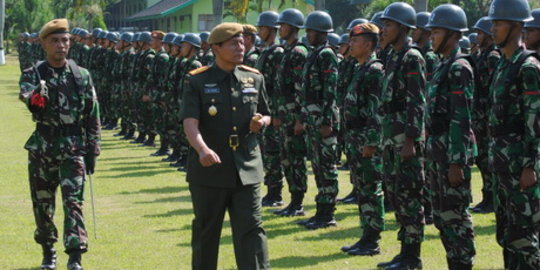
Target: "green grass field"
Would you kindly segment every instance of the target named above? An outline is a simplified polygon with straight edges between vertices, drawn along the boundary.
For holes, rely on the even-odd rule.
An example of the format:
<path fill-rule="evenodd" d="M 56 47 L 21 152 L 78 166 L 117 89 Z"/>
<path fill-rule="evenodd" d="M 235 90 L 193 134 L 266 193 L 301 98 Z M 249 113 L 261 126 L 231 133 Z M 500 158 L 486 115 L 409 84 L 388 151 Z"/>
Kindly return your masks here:
<path fill-rule="evenodd" d="M 137 147 L 113 137 L 111 131 L 104 131 L 102 135 L 103 154 L 98 159 L 97 170 L 93 178 L 97 219 L 97 239 L 94 239 L 89 188 L 86 188 L 85 216 L 90 239 L 89 252 L 83 256 L 83 266 L 87 269 L 190 269 L 191 261 L 190 239 L 192 214 L 190 198 L 184 174 L 178 172 L 156 158 L 148 156 L 156 149 Z M 36 269 L 41 261 L 41 249 L 33 240 L 34 223 L 27 179 L 27 153 L 22 147 L 34 128 L 29 112 L 18 99 L 19 68 L 15 57 L 8 56 L 8 65 L 0 66 L 0 114 L 3 120 L 0 126 L 0 222 L 0 269 Z M 293 223 L 300 218 L 282 218 L 274 216 L 271 209 L 264 209 L 264 224 L 269 240 L 269 250 L 272 269 L 374 269 L 378 262 L 391 259 L 400 249 L 396 236 L 397 226 L 392 212 L 386 215 L 387 229 L 382 236 L 382 254 L 374 257 L 352 257 L 340 252 L 340 247 L 355 242 L 359 236 L 359 224 L 356 205 L 339 205 L 336 216 L 338 227 L 314 231 L 308 231 Z M 495 240 L 494 214 L 474 214 L 477 253 L 475 269 L 503 269 L 500 249 Z M 428 225 L 422 251 L 424 269 L 446 269 L 445 253 L 435 228 Z M 236 269 L 229 223 L 227 221 L 223 229 L 218 269 Z M 314 197 L 316 192 L 313 176 L 310 175 L 308 193 L 305 200 L 310 215 L 314 213 Z M 350 191 L 349 176 L 347 172 L 340 172 L 340 197 Z M 481 179 L 476 169 L 473 180 L 475 204 L 480 198 Z M 58 209 L 56 219 L 60 232 L 63 217 L 61 201 L 57 200 Z M 59 253 L 59 269 L 65 269 L 67 254 Z M 63 249 L 61 245 L 57 244 L 59 250 Z"/>

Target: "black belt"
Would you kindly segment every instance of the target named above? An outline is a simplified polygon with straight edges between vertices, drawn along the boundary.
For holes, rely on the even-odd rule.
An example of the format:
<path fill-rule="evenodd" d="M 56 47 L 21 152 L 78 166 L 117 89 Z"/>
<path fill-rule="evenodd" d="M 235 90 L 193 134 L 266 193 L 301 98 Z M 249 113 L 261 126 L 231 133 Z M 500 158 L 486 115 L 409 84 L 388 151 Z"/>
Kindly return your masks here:
<path fill-rule="evenodd" d="M 38 123 L 36 127 L 36 131 L 42 135 L 49 136 L 58 136 L 62 137 L 69 136 L 81 136 L 82 134 L 82 129 L 79 125 L 71 124 L 59 126 L 52 126 Z"/>

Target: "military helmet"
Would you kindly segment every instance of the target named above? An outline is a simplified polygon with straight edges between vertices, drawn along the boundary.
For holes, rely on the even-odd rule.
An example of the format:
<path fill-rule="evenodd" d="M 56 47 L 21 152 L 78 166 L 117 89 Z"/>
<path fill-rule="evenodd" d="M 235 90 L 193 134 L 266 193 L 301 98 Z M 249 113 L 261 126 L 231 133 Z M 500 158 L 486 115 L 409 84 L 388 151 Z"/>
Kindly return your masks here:
<path fill-rule="evenodd" d="M 539 8 L 532 10 L 531 14 L 533 18 L 533 20 L 525 23 L 524 27 L 527 28 L 540 28 L 540 8 Z"/>
<path fill-rule="evenodd" d="M 131 42 L 137 42 L 139 41 L 141 32 L 138 32 L 134 33 L 133 38 L 132 36 Z"/>
<path fill-rule="evenodd" d="M 76 27 L 74 27 L 70 32 L 70 34 L 75 35 L 77 35 L 80 28 Z"/>
<path fill-rule="evenodd" d="M 483 17 L 479 19 L 473 27 L 473 29 L 482 31 L 483 32 L 489 35 L 492 35 L 491 29 L 492 25 L 492 21 L 487 18 L 489 17 Z"/>
<path fill-rule="evenodd" d="M 141 32 L 141 34 L 139 38 L 139 41 L 146 42 L 151 42 L 152 40 L 151 33 L 147 31 L 143 31 L 145 32 Z"/>
<path fill-rule="evenodd" d="M 304 16 L 302 12 L 297 9 L 293 8 L 289 8 L 282 11 L 279 15 L 277 22 L 278 24 L 282 24 L 283 23 L 288 24 L 297 28 L 303 28 L 304 24 Z"/>
<path fill-rule="evenodd" d="M 349 34 L 343 34 L 340 36 L 339 45 L 349 43 Z"/>
<path fill-rule="evenodd" d="M 105 39 L 106 37 L 109 32 L 105 30 L 101 31 L 98 35 L 97 38 L 101 39 Z"/>
<path fill-rule="evenodd" d="M 119 37 L 118 33 L 114 32 L 109 32 L 106 37 L 109 41 L 114 42 L 118 42 Z"/>
<path fill-rule="evenodd" d="M 416 27 L 420 28 L 424 30 L 431 31 L 425 26 L 428 24 L 431 13 L 429 12 L 420 12 L 416 14 Z"/>
<path fill-rule="evenodd" d="M 178 34 L 174 32 L 170 32 L 166 34 L 163 39 L 162 42 L 166 44 L 171 44 L 174 40 Z"/>
<path fill-rule="evenodd" d="M 176 36 L 173 41 L 172 44 L 177 46 L 181 46 L 182 41 L 184 37 L 184 34 L 180 34 Z"/>
<path fill-rule="evenodd" d="M 406 3 L 402 2 L 396 2 L 387 6 L 384 11 L 381 17 L 381 20 L 391 20 L 406 26 L 415 30 L 416 26 L 416 12 L 412 6 Z"/>
<path fill-rule="evenodd" d="M 353 20 L 349 23 L 347 28 L 345 29 L 348 31 L 349 31 L 355 26 L 359 24 L 361 24 L 369 22 L 367 19 L 361 18 L 357 18 Z"/>
<path fill-rule="evenodd" d="M 530 8 L 527 0 L 493 0 L 493 2 L 491 3 L 487 19 L 490 20 L 499 20 L 521 22 L 527 22 L 533 20 L 533 18 L 531 15 Z"/>
<path fill-rule="evenodd" d="M 80 29 L 79 34 L 82 38 L 88 38 L 89 36 L 89 32 L 85 29 Z"/>
<path fill-rule="evenodd" d="M 340 38 L 340 36 L 338 34 L 334 33 L 329 33 L 327 37 L 328 41 L 331 46 L 338 47 L 340 43 L 339 44 Z"/>
<path fill-rule="evenodd" d="M 478 34 L 476 33 L 472 33 L 468 35 L 469 41 L 470 39 L 471 44 L 477 44 L 477 38 Z"/>
<path fill-rule="evenodd" d="M 333 22 L 331 17 L 327 12 L 321 11 L 314 11 L 307 15 L 306 21 L 304 27 L 306 29 L 311 29 L 316 31 L 329 33 L 334 31 L 333 26 Z"/>
<path fill-rule="evenodd" d="M 132 42 L 133 40 L 134 34 L 130 32 L 124 32 L 120 37 L 120 39 L 126 42 Z"/>
<path fill-rule="evenodd" d="M 264 46 L 264 42 L 257 34 L 255 37 L 255 46 L 262 47 L 260 46 Z"/>
<path fill-rule="evenodd" d="M 459 47 L 463 49 L 467 49 L 467 50 L 471 48 L 471 43 L 468 37 L 464 36 L 459 40 Z"/>
<path fill-rule="evenodd" d="M 383 13 L 383 11 L 379 11 L 374 14 L 371 19 L 370 22 L 376 25 L 380 28 L 383 28 L 383 23 L 380 19 Z"/>
<path fill-rule="evenodd" d="M 206 42 L 207 41 L 210 34 L 209 32 L 203 32 L 199 34 L 199 38 L 200 37 L 202 42 Z"/>
<path fill-rule="evenodd" d="M 258 27 L 265 26 L 269 27 L 278 28 L 279 26 L 278 21 L 279 15 L 277 12 L 273 11 L 267 11 L 260 13 L 256 26 Z"/>
<path fill-rule="evenodd" d="M 428 28 L 433 28 L 437 27 L 459 32 L 464 32 L 468 31 L 467 24 L 468 26 L 466 15 L 462 8 L 456 5 L 452 4 L 444 4 L 437 7 L 433 10 L 428 23 L 426 26 Z"/>
<path fill-rule="evenodd" d="M 30 37 L 31 36 L 30 33 L 26 32 L 23 32 L 22 35 L 22 37 L 26 39 Z"/>
<path fill-rule="evenodd" d="M 193 33 L 186 33 L 183 38 L 181 42 L 185 42 L 190 44 L 198 48 L 202 47 L 201 46 L 201 40 L 199 36 Z"/>
<path fill-rule="evenodd" d="M 38 38 L 39 36 L 40 35 L 36 32 L 35 32 L 31 34 L 31 38 Z"/>
<path fill-rule="evenodd" d="M 92 31 L 92 35 L 93 37 L 97 37 L 99 34 L 99 33 L 103 31 L 101 28 L 94 28 Z"/>

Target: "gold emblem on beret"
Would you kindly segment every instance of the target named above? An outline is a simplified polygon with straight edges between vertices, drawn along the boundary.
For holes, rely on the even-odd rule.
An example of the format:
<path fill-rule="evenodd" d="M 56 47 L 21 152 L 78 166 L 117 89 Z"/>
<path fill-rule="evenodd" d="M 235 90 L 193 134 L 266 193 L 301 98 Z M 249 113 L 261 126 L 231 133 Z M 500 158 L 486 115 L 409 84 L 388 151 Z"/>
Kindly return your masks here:
<path fill-rule="evenodd" d="M 218 112 L 216 107 L 213 105 L 209 107 L 208 112 L 210 116 L 214 116 L 217 115 L 217 111 Z"/>

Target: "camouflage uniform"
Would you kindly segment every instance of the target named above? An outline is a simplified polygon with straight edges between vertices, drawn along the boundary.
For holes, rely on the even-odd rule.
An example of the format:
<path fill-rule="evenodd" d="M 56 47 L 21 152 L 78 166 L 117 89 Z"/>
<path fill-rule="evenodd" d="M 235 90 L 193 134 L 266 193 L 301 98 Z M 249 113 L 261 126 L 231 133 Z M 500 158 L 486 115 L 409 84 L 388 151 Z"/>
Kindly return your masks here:
<path fill-rule="evenodd" d="M 149 73 L 146 82 L 145 89 L 148 93 L 151 99 L 152 117 L 145 118 L 147 122 L 147 125 L 152 127 L 151 130 L 160 135 L 162 145 L 163 144 L 168 144 L 167 140 L 163 140 L 165 137 L 165 122 L 164 115 L 165 111 L 162 98 L 165 87 L 167 76 L 167 69 L 169 66 L 170 57 L 163 49 L 162 51 L 157 52 L 152 62 L 149 67 L 150 72 Z"/>
<path fill-rule="evenodd" d="M 489 157 L 490 168 L 492 168 L 496 194 L 497 241 L 504 248 L 505 256 L 505 268 L 510 269 L 540 269 L 540 254 L 539 241 L 540 219 L 540 182 L 538 181 L 540 152 L 540 129 L 540 63 L 535 57 L 528 57 L 519 68 L 518 72 L 510 70 L 524 52 L 523 48 L 518 48 L 510 59 L 502 58 L 498 63 L 490 89 L 490 110 L 488 117 L 490 138 Z M 520 176 L 524 168 L 531 168 L 535 170 L 537 179 L 534 185 L 525 190 L 520 189 Z M 507 81 L 510 76 L 515 76 L 513 80 Z"/>
<path fill-rule="evenodd" d="M 356 68 L 357 60 L 351 57 L 349 57 L 339 62 L 338 67 L 337 97 L 336 101 L 337 105 L 340 110 L 340 118 L 342 122 L 344 120 L 343 113 L 342 109 L 344 105 L 344 99 L 347 92 L 347 89 L 351 82 L 354 72 Z M 338 136 L 338 152 L 337 154 L 338 162 L 340 162 L 342 150 L 346 156 L 348 162 L 352 157 L 350 156 L 351 152 L 348 150 L 352 150 L 355 146 L 349 144 L 345 141 L 346 125 L 340 125 L 340 128 Z M 355 175 L 351 172 L 351 182 L 354 186 L 354 179 Z"/>
<path fill-rule="evenodd" d="M 345 126 L 345 141 L 350 148 L 350 156 L 349 165 L 351 169 L 351 178 L 358 195 L 358 203 L 361 225 L 364 231 L 368 229 L 379 232 L 384 230 L 384 212 L 382 184 L 383 180 L 383 165 L 380 146 L 382 141 L 381 130 L 381 118 L 379 114 L 379 110 L 382 82 L 384 71 L 382 62 L 376 60 L 376 55 L 372 54 L 367 62 L 363 64 L 357 64 L 353 72 L 353 76 L 345 94 L 342 114 L 344 118 L 342 122 Z M 372 146 L 378 149 L 372 157 L 361 157 L 364 146 Z"/>
<path fill-rule="evenodd" d="M 206 50 L 208 51 L 203 51 L 199 57 L 200 61 L 203 66 L 209 66 L 213 64 L 215 60 L 215 57 L 211 49 Z"/>
<path fill-rule="evenodd" d="M 472 127 L 472 116 L 474 85 L 474 72 L 471 64 L 467 59 L 460 57 L 460 49 L 456 48 L 449 57 L 443 58 L 441 63 L 434 73 L 428 88 L 428 104 L 426 124 L 428 133 L 427 148 L 428 155 L 432 161 L 434 175 L 431 179 L 431 190 L 433 194 L 434 224 L 439 229 L 442 242 L 446 250 L 448 259 L 468 265 L 473 263 L 475 252 L 473 223 L 468 208 L 472 200 L 471 191 L 471 167 L 477 154 L 476 143 Z M 462 184 L 454 187 L 450 185 L 448 177 L 449 167 L 454 164 L 463 168 L 464 180 Z"/>
<path fill-rule="evenodd" d="M 179 118 L 179 110 L 180 112 L 179 102 L 181 99 L 181 85 L 180 83 L 183 66 L 187 61 L 183 57 L 178 57 L 169 62 L 169 68 L 167 84 L 167 90 L 163 99 L 166 104 L 166 119 L 167 137 L 170 141 L 173 150 L 173 154 L 179 154 L 186 151 L 182 147 L 182 141 L 180 136 L 182 135 L 182 127 Z"/>
<path fill-rule="evenodd" d="M 254 46 L 250 51 L 245 54 L 243 64 L 252 67 L 256 67 L 259 57 L 261 53 L 258 48 Z"/>
<path fill-rule="evenodd" d="M 138 107 L 136 110 L 137 123 L 139 132 L 146 134 L 152 133 L 152 123 L 154 119 L 153 110 L 153 105 L 149 102 L 142 102 L 142 97 L 149 94 L 148 83 L 148 77 L 151 72 L 152 64 L 153 64 L 156 53 L 152 48 L 142 51 L 142 52 L 137 62 L 137 64 L 134 68 L 137 79 L 136 82 L 136 88 L 135 103 Z"/>
<path fill-rule="evenodd" d="M 424 114 L 426 104 L 425 95 L 425 61 L 420 52 L 406 44 L 400 52 L 392 51 L 387 59 L 386 68 L 381 101 L 383 116 L 382 128 L 384 151 L 383 155 L 386 187 L 389 198 L 396 210 L 395 215 L 400 227 L 398 234 L 398 240 L 405 244 L 413 244 L 422 242 L 424 235 L 424 211 L 423 207 L 424 171 Z M 416 156 L 406 161 L 401 160 L 400 153 L 404 144 L 406 137 L 413 139 L 415 143 Z"/>
<path fill-rule="evenodd" d="M 75 82 L 74 73 L 69 65 L 62 69 L 54 69 L 45 62 L 38 67 L 41 80 L 45 80 L 49 91 L 49 96 L 46 106 L 40 109 L 30 105 L 30 99 L 34 91 L 40 83 L 35 69 L 27 69 L 21 76 L 19 97 L 28 107 L 32 112 L 33 119 L 37 124 L 36 129 L 24 146 L 29 152 L 29 180 L 34 214 L 37 227 L 34 237 L 37 242 L 43 245 L 55 243 L 58 237 L 57 229 L 53 221 L 56 189 L 60 185 L 62 193 L 64 212 L 64 244 L 66 252 L 77 251 L 87 251 L 87 237 L 82 212 L 85 175 L 84 155 L 89 154 L 99 155 L 100 151 L 99 142 L 100 131 L 99 110 L 97 99 L 89 73 L 86 69 L 80 68 L 82 79 L 79 87 Z"/>

